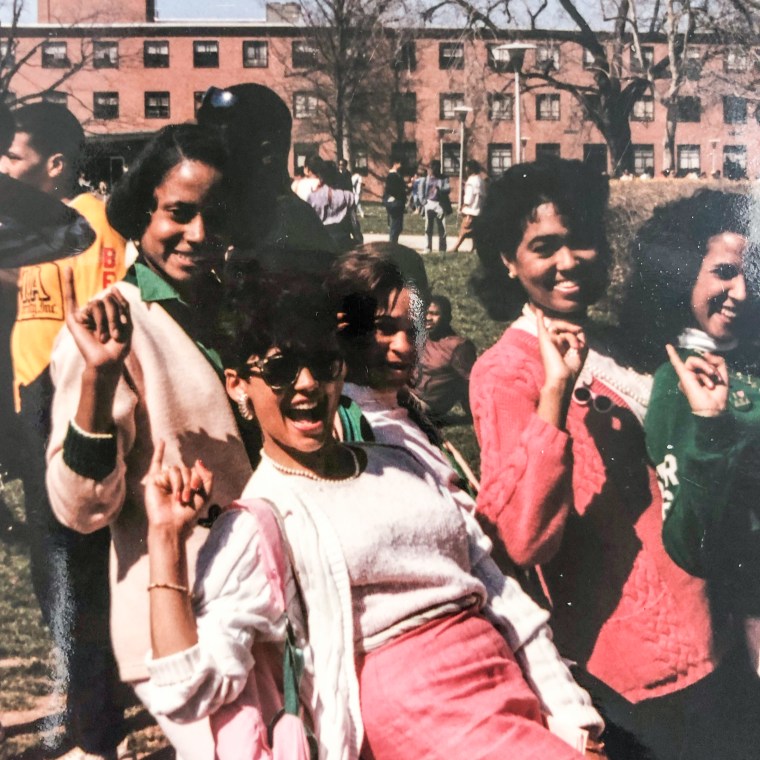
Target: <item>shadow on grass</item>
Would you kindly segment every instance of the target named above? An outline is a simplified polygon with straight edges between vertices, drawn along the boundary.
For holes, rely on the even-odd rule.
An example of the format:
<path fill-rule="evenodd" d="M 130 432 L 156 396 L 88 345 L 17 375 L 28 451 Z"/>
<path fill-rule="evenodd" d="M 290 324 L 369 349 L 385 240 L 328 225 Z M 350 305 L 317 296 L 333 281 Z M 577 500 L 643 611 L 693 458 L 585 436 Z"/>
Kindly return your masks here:
<path fill-rule="evenodd" d="M 64 713 L 49 713 L 27 722 L 5 727 L 6 739 L 17 739 L 23 737 L 38 738 L 49 729 L 50 725 L 62 725 L 64 718 Z M 12 756 L 18 760 L 47 760 L 59 756 L 72 748 L 71 744 L 64 743 L 49 747 L 37 743 Z M 127 733 L 134 736 L 148 728 L 157 727 L 154 719 L 146 709 L 140 707 L 137 711 L 130 715 L 125 722 Z M 165 746 L 148 753 L 137 752 L 141 760 L 175 760 L 175 753 L 172 747 Z"/>

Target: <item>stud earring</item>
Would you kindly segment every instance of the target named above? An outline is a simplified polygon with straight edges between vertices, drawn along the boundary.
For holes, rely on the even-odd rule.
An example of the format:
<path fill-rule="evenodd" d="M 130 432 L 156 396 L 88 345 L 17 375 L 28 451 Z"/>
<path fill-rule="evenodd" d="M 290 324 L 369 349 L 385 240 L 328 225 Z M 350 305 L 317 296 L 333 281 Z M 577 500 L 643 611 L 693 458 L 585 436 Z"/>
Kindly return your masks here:
<path fill-rule="evenodd" d="M 236 403 L 241 417 L 247 421 L 252 421 L 254 418 L 254 413 L 251 401 L 243 389 L 242 388 L 238 391 Z"/>

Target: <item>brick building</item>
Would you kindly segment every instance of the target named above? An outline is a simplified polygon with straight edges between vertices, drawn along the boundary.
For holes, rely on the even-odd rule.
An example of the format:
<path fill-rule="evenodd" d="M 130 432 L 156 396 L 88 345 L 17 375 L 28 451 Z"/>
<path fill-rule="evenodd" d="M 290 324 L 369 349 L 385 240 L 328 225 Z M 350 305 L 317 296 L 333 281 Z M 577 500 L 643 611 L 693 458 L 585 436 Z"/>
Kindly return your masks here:
<path fill-rule="evenodd" d="M 295 174 L 309 152 L 319 150 L 324 157 L 334 156 L 334 147 L 316 118 L 318 104 L 301 72 L 313 54 L 298 24 L 297 5 L 268 5 L 265 18 L 244 22 L 168 22 L 157 19 L 152 0 L 38 0 L 38 23 L 18 29 L 14 53 L 16 61 L 34 51 L 11 81 L 12 97 L 46 90 L 45 98 L 64 102 L 84 123 L 93 150 L 88 172 L 92 179 L 116 179 L 152 132 L 168 123 L 190 120 L 206 87 L 256 81 L 274 88 L 290 104 L 294 119 L 291 172 Z M 391 149 L 404 150 L 409 165 L 443 155 L 444 170 L 453 177 L 458 173 L 460 126 L 454 108 L 463 105 L 473 108 L 465 123 L 466 153 L 497 174 L 516 160 L 513 75 L 507 71 L 497 45 L 456 29 L 424 28 L 413 33 L 399 49 L 392 91 L 377 92 L 394 115 L 374 142 L 385 147 L 379 150 L 357 140 L 350 147 L 352 163 L 368 173 L 367 189 L 377 194 Z M 760 170 L 760 112 L 748 83 L 756 75 L 749 51 L 695 46 L 694 62 L 676 107 L 678 121 L 675 162 L 678 172 L 755 176 Z M 611 171 L 606 144 L 570 93 L 535 85 L 528 75 L 521 99 L 523 157 L 527 160 L 549 153 L 596 162 Z M 630 120 L 635 172 L 659 174 L 663 166 L 666 108 L 651 94 L 636 103 Z M 536 47 L 526 53 L 523 72 L 549 67 L 578 82 L 590 77 L 589 62 L 571 33 L 530 32 L 520 38 Z M 653 37 L 640 51 L 646 63 L 663 55 L 665 41 Z M 0 55 L 9 50 L 7 41 L 0 40 Z"/>

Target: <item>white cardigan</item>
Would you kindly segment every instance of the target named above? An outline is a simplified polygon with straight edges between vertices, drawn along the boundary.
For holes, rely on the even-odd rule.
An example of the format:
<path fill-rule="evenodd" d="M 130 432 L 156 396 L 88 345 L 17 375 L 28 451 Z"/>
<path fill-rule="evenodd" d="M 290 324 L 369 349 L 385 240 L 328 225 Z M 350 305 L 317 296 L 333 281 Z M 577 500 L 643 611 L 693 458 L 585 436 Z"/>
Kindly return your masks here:
<path fill-rule="evenodd" d="M 222 703 L 233 700 L 244 686 L 253 662 L 250 652 L 254 633 L 273 640 L 282 636 L 282 618 L 267 589 L 267 579 L 258 569 L 255 522 L 247 513 L 237 512 L 220 517 L 199 560 L 196 585 L 199 643 L 187 651 L 149 663 L 152 689 L 151 710 L 189 720 L 212 712 Z M 281 474 L 264 458 L 248 484 L 242 498 L 263 497 L 275 502 L 291 545 L 309 613 L 309 640 L 306 652 L 307 677 L 303 681 L 303 693 L 313 717 L 322 760 L 357 760 L 364 737 L 354 656 L 354 638 L 350 582 L 342 549 L 330 520 L 318 504 L 304 502 L 299 491 L 299 477 Z M 484 584 L 489 600 L 484 610 L 517 655 L 527 642 L 541 640 L 551 645 L 546 624 L 548 614 L 532 602 L 512 579 L 505 578 L 489 557 L 490 544 L 469 512 L 460 509 L 467 528 L 472 574 Z M 450 498 L 426 469 L 407 450 L 364 443 L 368 457 L 379 458 L 405 476 L 423 477 L 440 496 Z M 567 707 L 561 722 L 575 726 L 598 726 L 601 722 L 588 697 L 569 679 L 564 696 Z"/>

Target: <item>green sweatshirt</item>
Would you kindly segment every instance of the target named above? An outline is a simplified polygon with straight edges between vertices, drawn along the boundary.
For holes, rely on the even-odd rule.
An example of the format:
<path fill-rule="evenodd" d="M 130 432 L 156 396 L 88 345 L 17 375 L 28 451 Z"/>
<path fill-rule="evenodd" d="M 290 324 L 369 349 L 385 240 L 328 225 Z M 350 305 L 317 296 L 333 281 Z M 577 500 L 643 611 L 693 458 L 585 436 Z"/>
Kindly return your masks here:
<path fill-rule="evenodd" d="M 686 398 L 679 388 L 675 370 L 668 362 L 657 371 L 645 423 L 647 450 L 655 466 L 663 498 L 663 542 L 671 558 L 688 573 L 708 579 L 720 593 L 732 612 L 757 615 L 760 611 L 760 379 L 731 372 L 728 410 L 716 417 L 701 417 L 693 414 Z M 694 352 L 679 350 L 682 360 Z"/>

